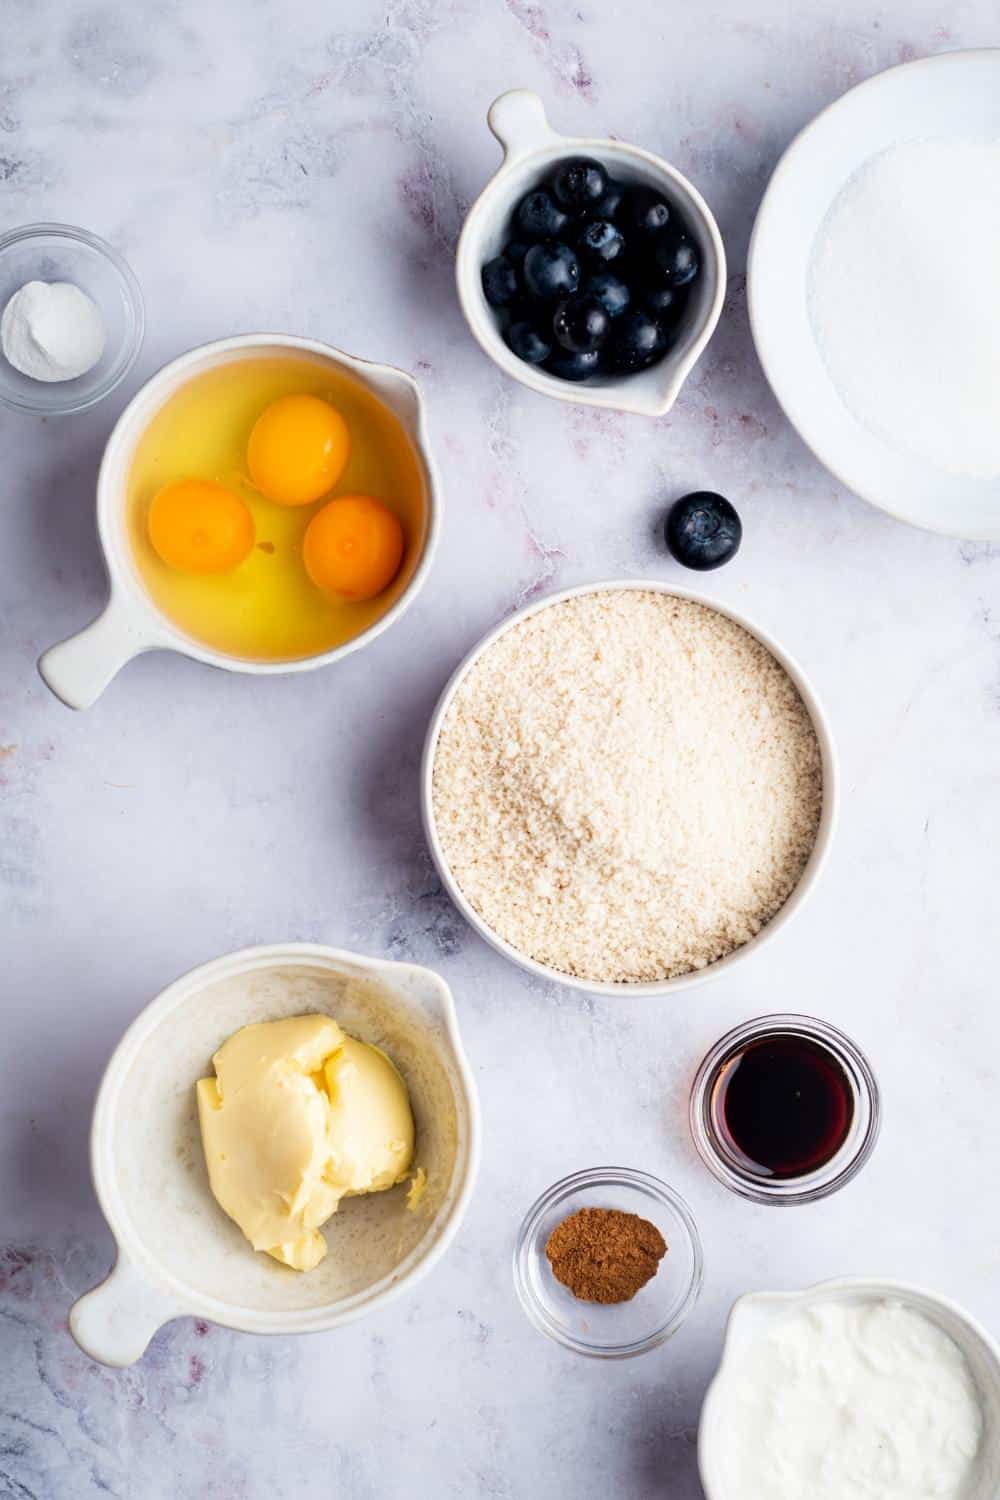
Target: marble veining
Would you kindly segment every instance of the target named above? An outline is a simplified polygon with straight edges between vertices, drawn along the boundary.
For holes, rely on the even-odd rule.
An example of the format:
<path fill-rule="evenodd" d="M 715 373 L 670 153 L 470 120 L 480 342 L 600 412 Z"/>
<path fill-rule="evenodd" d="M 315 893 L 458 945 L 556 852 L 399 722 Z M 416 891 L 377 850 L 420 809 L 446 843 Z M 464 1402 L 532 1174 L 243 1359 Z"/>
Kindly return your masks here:
<path fill-rule="evenodd" d="M 796 130 L 847 87 L 890 64 L 950 48 L 996 43 L 995 7 L 975 0 L 947 13 L 930 0 L 790 7 L 776 0 L 624 0 L 615 7 L 571 0 L 363 0 L 325 7 L 306 0 L 112 5 L 86 0 L 0 0 L 0 197 L 4 228 L 39 218 L 77 221 L 114 241 L 132 262 L 147 297 L 148 341 L 126 388 L 91 413 L 47 422 L 0 412 L 5 471 L 0 600 L 0 928 L 4 1030 L 0 1064 L 0 1493 L 21 1500 L 291 1500 L 306 1489 L 352 1500 L 562 1494 L 696 1500 L 695 1424 L 729 1304 L 739 1292 L 864 1271 L 927 1282 L 996 1327 L 1000 1319 L 996 1022 L 994 944 L 1000 839 L 1000 551 L 903 528 L 842 490 L 803 448 L 771 398 L 749 343 L 743 272 L 752 218 L 771 169 Z M 553 588 L 610 576 L 679 577 L 657 538 L 665 502 L 695 486 L 727 492 L 745 517 L 743 553 L 705 588 L 760 620 L 802 663 L 829 709 L 843 765 L 843 816 L 827 875 L 794 925 L 760 960 L 679 1002 L 599 1002 L 522 975 L 474 938 L 440 890 L 420 837 L 416 783 L 424 726 L 445 679 L 476 638 L 512 608 Z M 415 1293 L 367 1321 L 311 1339 L 254 1339 L 185 1319 L 160 1332 L 142 1363 L 118 1373 L 88 1362 L 65 1332 L 68 1303 L 107 1269 L 114 1250 L 89 1186 L 86 1135 L 93 1094 L 109 1050 L 138 1009 L 178 972 L 235 946 L 285 938 L 317 940 L 431 964 L 453 985 L 483 1102 L 485 1151 L 479 1187 L 456 1246 Z M 405 622 L 331 671 L 253 681 L 157 653 L 130 665 L 90 713 L 69 715 L 35 677 L 36 653 L 96 614 L 106 589 L 92 520 L 94 475 L 110 425 L 139 382 L 173 354 L 213 337 L 260 328 L 310 334 L 412 370 L 423 383 L 447 498 L 446 528 L 431 582 Z M 721 326 L 671 414 L 656 421 L 554 404 L 508 381 L 481 355 L 458 314 L 450 262 L 463 214 L 499 158 L 483 116 L 494 95 L 520 84 L 540 91 L 556 128 L 648 144 L 693 177 L 719 218 L 732 271 Z M 785 1214 L 733 1200 L 700 1167 L 685 1130 L 686 1095 L 697 1060 L 722 1029 L 755 1012 L 808 1009 L 846 1028 L 872 1056 L 885 1094 L 885 1132 L 869 1167 L 841 1196 Z M 707 1281 L 700 1305 L 676 1339 L 647 1358 L 609 1368 L 550 1347 L 522 1318 L 508 1272 L 513 1237 L 524 1208 L 558 1174 L 610 1160 L 654 1170 L 688 1197 L 706 1240 Z"/>

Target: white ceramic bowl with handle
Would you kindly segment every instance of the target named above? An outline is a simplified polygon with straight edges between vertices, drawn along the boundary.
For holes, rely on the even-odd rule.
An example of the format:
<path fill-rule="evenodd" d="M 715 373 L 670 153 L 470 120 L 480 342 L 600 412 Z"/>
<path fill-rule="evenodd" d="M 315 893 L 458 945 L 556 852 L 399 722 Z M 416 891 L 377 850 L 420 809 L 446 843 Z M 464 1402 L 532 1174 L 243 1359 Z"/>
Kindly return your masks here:
<path fill-rule="evenodd" d="M 715 330 L 725 297 L 726 263 L 722 238 L 712 213 L 694 185 L 668 162 L 646 150 L 611 139 L 562 136 L 549 125 L 541 98 L 529 90 L 514 90 L 497 97 L 488 113 L 488 125 L 505 150 L 503 163 L 469 211 L 457 246 L 456 277 L 459 299 L 469 327 L 484 351 L 508 374 L 535 391 L 571 403 L 611 408 L 648 416 L 661 416 L 671 409 L 687 377 Z M 702 268 L 681 322 L 677 341 L 662 361 L 641 373 L 621 377 L 597 376 L 581 384 L 563 380 L 517 358 L 504 341 L 494 312 L 486 301 L 482 286 L 482 266 L 500 252 L 509 234 L 511 214 L 519 198 L 538 183 L 557 161 L 579 153 L 596 158 L 618 179 L 659 189 L 682 211 L 701 254 Z"/>
<path fill-rule="evenodd" d="M 126 662 L 145 651 L 169 649 L 222 669 L 260 675 L 303 671 L 332 663 L 372 641 L 400 617 L 422 587 L 429 572 L 440 526 L 441 489 L 430 448 L 423 406 L 416 380 L 397 368 L 360 359 L 319 341 L 287 335 L 245 334 L 198 347 L 165 366 L 142 387 L 123 412 L 109 438 L 99 472 L 97 491 L 98 529 L 110 583 L 110 596 L 104 612 L 82 631 L 43 653 L 38 668 L 47 685 L 68 706 L 79 710 L 90 706 Z M 283 354 L 304 355 L 324 361 L 363 384 L 397 419 L 409 439 L 422 472 L 424 484 L 424 526 L 403 560 L 403 583 L 390 607 L 363 631 L 334 649 L 296 659 L 249 659 L 216 651 L 185 633 L 162 612 L 147 591 L 131 551 L 126 514 L 127 477 L 136 446 L 153 416 L 178 389 L 207 370 L 249 359 Z"/>
<path fill-rule="evenodd" d="M 730 1416 L 740 1364 L 755 1342 L 765 1336 L 776 1323 L 798 1311 L 836 1301 L 887 1301 L 901 1304 L 926 1317 L 952 1339 L 966 1359 L 975 1382 L 983 1417 L 983 1430 L 973 1486 L 963 1493 L 965 1500 L 995 1500 L 1000 1491 L 1000 1349 L 984 1328 L 953 1302 L 923 1288 L 893 1279 L 852 1277 L 828 1281 L 797 1292 L 752 1293 L 737 1299 L 729 1315 L 720 1365 L 706 1393 L 699 1422 L 698 1459 L 700 1478 L 707 1500 L 733 1500 L 732 1489 L 726 1482 L 726 1451 L 730 1428 Z"/>
<path fill-rule="evenodd" d="M 91 1137 L 91 1170 L 100 1205 L 118 1245 L 118 1261 L 106 1280 L 75 1303 L 70 1315 L 72 1335 L 88 1355 L 108 1365 L 125 1366 L 137 1360 L 160 1325 L 181 1315 L 194 1315 L 240 1331 L 284 1335 L 331 1329 L 383 1306 L 424 1276 L 443 1255 L 461 1225 L 478 1170 L 480 1137 L 478 1097 L 459 1034 L 455 1005 L 446 982 L 425 967 L 371 959 L 311 943 L 250 948 L 208 963 L 173 983 L 143 1011 L 124 1035 L 109 1063 L 96 1100 Z M 383 1047 L 406 1080 L 416 1123 L 415 1164 L 428 1175 L 424 1194 L 411 1210 L 404 1187 L 347 1200 L 323 1229 L 331 1251 L 313 1272 L 297 1273 L 252 1248 L 211 1194 L 203 1157 L 195 1096 L 196 1079 L 211 1074 L 211 1056 L 232 1033 L 247 1024 L 309 1013 L 328 1013 L 353 1035 Z"/>
<path fill-rule="evenodd" d="M 612 580 L 579 586 L 542 597 L 504 619 L 467 654 L 446 685 L 431 718 L 424 745 L 421 772 L 421 810 L 426 841 L 443 886 L 468 924 L 497 951 L 535 976 L 593 994 L 608 996 L 660 996 L 679 993 L 727 972 L 771 941 L 794 915 L 816 883 L 828 854 L 835 829 L 839 788 L 836 751 L 824 709 L 801 668 L 768 633 L 734 609 L 691 589 L 649 580 Z M 636 983 L 590 980 L 556 970 L 521 952 L 491 928 L 471 904 L 452 872 L 437 827 L 433 795 L 435 756 L 442 727 L 458 689 L 470 671 L 500 636 L 523 621 L 554 605 L 577 596 L 623 590 L 660 593 L 670 597 L 693 601 L 733 621 L 761 643 L 786 671 L 799 693 L 812 722 L 820 749 L 823 786 L 822 809 L 813 848 L 797 883 L 783 905 L 757 935 L 716 962 L 671 979 Z"/>

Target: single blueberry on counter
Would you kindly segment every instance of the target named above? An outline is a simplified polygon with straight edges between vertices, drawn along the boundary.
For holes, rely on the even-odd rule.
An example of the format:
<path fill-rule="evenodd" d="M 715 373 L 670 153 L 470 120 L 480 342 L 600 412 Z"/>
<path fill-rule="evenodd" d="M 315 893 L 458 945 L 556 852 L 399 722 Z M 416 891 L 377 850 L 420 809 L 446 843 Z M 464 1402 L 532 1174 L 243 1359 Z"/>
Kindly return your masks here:
<path fill-rule="evenodd" d="M 700 257 L 695 244 L 682 233 L 668 232 L 661 236 L 654 249 L 654 260 L 664 282 L 671 287 L 686 286 L 698 276 L 700 269 Z"/>
<path fill-rule="evenodd" d="M 669 205 L 663 196 L 655 190 L 644 187 L 635 187 L 629 190 L 626 199 L 626 220 L 644 236 L 655 236 L 665 229 L 671 218 L 671 211 Z"/>
<path fill-rule="evenodd" d="M 513 353 L 522 360 L 530 364 L 540 364 L 546 360 L 552 352 L 553 342 L 551 337 L 546 338 L 545 334 L 530 321 L 524 319 L 511 322 L 505 333 L 506 340 Z"/>
<path fill-rule="evenodd" d="M 516 270 L 503 254 L 487 262 L 482 268 L 482 284 L 486 299 L 492 307 L 501 308 L 509 305 L 516 298 L 518 291 L 518 282 Z"/>
<path fill-rule="evenodd" d="M 619 317 L 629 306 L 631 295 L 628 285 L 618 276 L 608 272 L 600 272 L 588 278 L 582 290 L 597 299 L 611 318 Z"/>
<path fill-rule="evenodd" d="M 594 296 L 587 293 L 577 293 L 564 299 L 558 304 L 553 319 L 553 330 L 558 343 L 564 348 L 575 353 L 585 353 L 598 350 L 603 344 L 611 326 L 611 319 L 602 303 Z"/>
<path fill-rule="evenodd" d="M 600 266 L 610 266 L 619 260 L 625 252 L 625 240 L 620 230 L 608 220 L 591 220 L 585 224 L 575 239 L 576 249 L 582 258 L 592 264 Z"/>
<path fill-rule="evenodd" d="M 540 239 L 559 236 L 569 223 L 569 217 L 557 204 L 547 191 L 540 189 L 529 192 L 521 199 L 515 210 L 514 219 L 517 229 L 530 239 Z"/>
<path fill-rule="evenodd" d="M 573 214 L 578 214 L 593 208 L 604 194 L 608 184 L 607 174 L 601 164 L 590 158 L 578 157 L 565 160 L 556 169 L 551 178 L 551 191 L 560 207 Z"/>
<path fill-rule="evenodd" d="M 665 536 L 667 547 L 676 561 L 691 569 L 706 571 L 722 566 L 736 555 L 742 539 L 742 526 L 738 513 L 728 500 L 715 492 L 694 492 L 675 502 L 668 512 L 665 524 Z"/>
<path fill-rule="evenodd" d="M 581 381 L 598 372 L 600 365 L 600 355 L 598 351 L 579 353 L 571 352 L 557 347 L 545 364 L 545 369 L 550 373 L 562 379 L 573 381 Z"/>
<path fill-rule="evenodd" d="M 571 293 L 577 289 L 580 279 L 580 267 L 576 256 L 569 246 L 557 240 L 543 240 L 528 251 L 523 262 L 522 273 L 525 288 L 532 297 L 542 301 L 552 300 Z"/>
<path fill-rule="evenodd" d="M 646 368 L 662 358 L 667 348 L 667 336 L 661 324 L 641 309 L 632 309 L 615 321 L 612 334 L 607 345 L 607 362 L 610 369 L 622 374 L 634 373 Z"/>

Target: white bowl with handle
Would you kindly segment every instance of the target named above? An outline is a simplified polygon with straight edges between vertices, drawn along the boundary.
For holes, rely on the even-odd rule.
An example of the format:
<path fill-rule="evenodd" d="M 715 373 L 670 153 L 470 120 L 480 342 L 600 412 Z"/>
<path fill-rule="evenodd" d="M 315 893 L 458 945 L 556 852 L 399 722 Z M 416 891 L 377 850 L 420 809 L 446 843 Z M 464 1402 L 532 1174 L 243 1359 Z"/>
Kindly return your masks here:
<path fill-rule="evenodd" d="M 460 1038 L 454 1002 L 446 982 L 425 967 L 366 958 L 315 944 L 284 944 L 243 950 L 196 968 L 163 991 L 129 1027 L 108 1064 L 96 1101 L 91 1137 L 91 1163 L 96 1195 L 119 1248 L 117 1262 L 107 1279 L 73 1305 L 69 1325 L 79 1347 L 101 1363 L 120 1367 L 136 1361 L 162 1323 L 191 1314 L 233 1329 L 266 1335 L 328 1330 L 382 1307 L 426 1275 L 446 1251 L 461 1224 L 477 1175 L 480 1147 L 479 1110 L 476 1089 Z M 426 1188 L 412 1209 L 404 1187 L 346 1200 L 324 1228 L 330 1254 L 310 1273 L 295 1272 L 253 1249 L 211 1194 L 203 1157 L 195 1096 L 196 1080 L 211 1073 L 211 1056 L 232 1033 L 247 1024 L 309 1013 L 329 1013 L 351 1034 L 383 1047 L 407 1083 L 416 1126 L 414 1165 L 426 1171 Z"/>
<path fill-rule="evenodd" d="M 549 125 L 540 96 L 521 88 L 498 96 L 488 111 L 488 125 L 504 149 L 504 161 L 468 213 L 457 247 L 456 278 L 459 301 L 472 333 L 488 356 L 505 372 L 533 390 L 562 401 L 621 410 L 647 416 L 662 416 L 671 409 L 686 379 L 713 334 L 722 309 L 726 284 L 726 259 L 721 235 L 709 207 L 692 183 L 664 159 L 638 147 L 610 139 L 562 136 Z M 519 359 L 505 343 L 495 314 L 482 289 L 482 265 L 500 253 L 509 233 L 512 212 L 521 195 L 537 185 L 558 161 L 580 154 L 596 158 L 619 180 L 656 188 L 683 213 L 701 254 L 702 270 L 689 298 L 675 344 L 659 363 L 642 372 L 625 376 L 596 376 L 580 384 L 561 379 Z"/>
<path fill-rule="evenodd" d="M 751 1293 L 737 1299 L 728 1319 L 720 1365 L 707 1391 L 700 1416 L 698 1438 L 698 1468 L 706 1500 L 733 1500 L 733 1486 L 728 1482 L 726 1457 L 741 1365 L 757 1341 L 765 1337 L 775 1324 L 800 1311 L 837 1301 L 855 1303 L 862 1301 L 897 1303 L 926 1317 L 952 1339 L 966 1360 L 975 1385 L 983 1417 L 983 1430 L 971 1486 L 963 1494 L 963 1500 L 995 1500 L 1000 1491 L 1000 1350 L 992 1337 L 976 1320 L 950 1300 L 918 1286 L 888 1278 L 849 1277 L 820 1283 L 801 1291 Z"/>
<path fill-rule="evenodd" d="M 123 412 L 109 438 L 100 467 L 97 489 L 98 529 L 110 583 L 109 601 L 102 614 L 82 631 L 44 652 L 38 666 L 45 683 L 69 708 L 89 708 L 120 669 L 132 658 L 150 650 L 167 649 L 226 670 L 260 675 L 304 671 L 332 663 L 372 641 L 404 613 L 427 579 L 440 527 L 441 489 L 429 443 L 423 406 L 416 380 L 400 369 L 359 359 L 318 340 L 278 334 L 246 334 L 200 346 L 167 364 L 142 387 Z M 410 441 L 423 477 L 424 521 L 422 532 L 409 543 L 402 567 L 402 584 L 389 608 L 360 633 L 331 650 L 293 659 L 250 659 L 216 651 L 182 631 L 154 602 L 139 572 L 129 540 L 126 502 L 128 473 L 138 443 L 153 416 L 176 391 L 197 376 L 226 364 L 281 354 L 305 355 L 322 360 L 359 381 L 396 417 Z"/>

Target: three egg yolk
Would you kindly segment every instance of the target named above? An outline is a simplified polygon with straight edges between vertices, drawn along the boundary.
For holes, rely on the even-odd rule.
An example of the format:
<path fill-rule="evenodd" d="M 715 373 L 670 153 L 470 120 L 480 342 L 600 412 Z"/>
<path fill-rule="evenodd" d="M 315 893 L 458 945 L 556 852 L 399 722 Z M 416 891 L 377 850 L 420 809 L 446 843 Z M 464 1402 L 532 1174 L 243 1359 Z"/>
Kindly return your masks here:
<path fill-rule="evenodd" d="M 350 435 L 346 422 L 337 409 L 319 397 L 301 394 L 281 397 L 270 404 L 256 421 L 249 438 L 247 460 L 251 482 L 263 495 L 281 505 L 294 506 L 309 504 L 327 493 L 339 479 L 347 464 L 350 453 Z"/>
<path fill-rule="evenodd" d="M 347 465 L 351 447 L 349 428 L 337 408 L 312 395 L 288 395 L 275 400 L 262 412 L 251 431 L 247 451 L 248 474 L 256 490 L 282 506 L 304 506 L 321 498 L 337 483 Z M 371 496 L 356 494 L 334 498 L 311 518 L 303 538 L 303 563 L 315 587 L 353 602 L 371 599 L 384 590 L 399 570 L 405 546 L 401 522 L 384 504 Z M 244 500 L 222 485 L 208 480 L 186 479 L 167 485 L 153 498 L 148 517 L 148 533 L 152 546 L 164 562 L 180 571 L 205 574 L 227 572 L 247 558 L 255 542 L 254 520 Z"/>
<path fill-rule="evenodd" d="M 220 484 L 197 479 L 187 479 L 167 485 L 153 498 L 148 517 L 148 530 L 151 543 L 164 562 L 181 571 L 202 574 L 222 573 L 233 569 L 247 557 L 254 545 L 255 527 L 251 513 L 242 499 Z"/>

